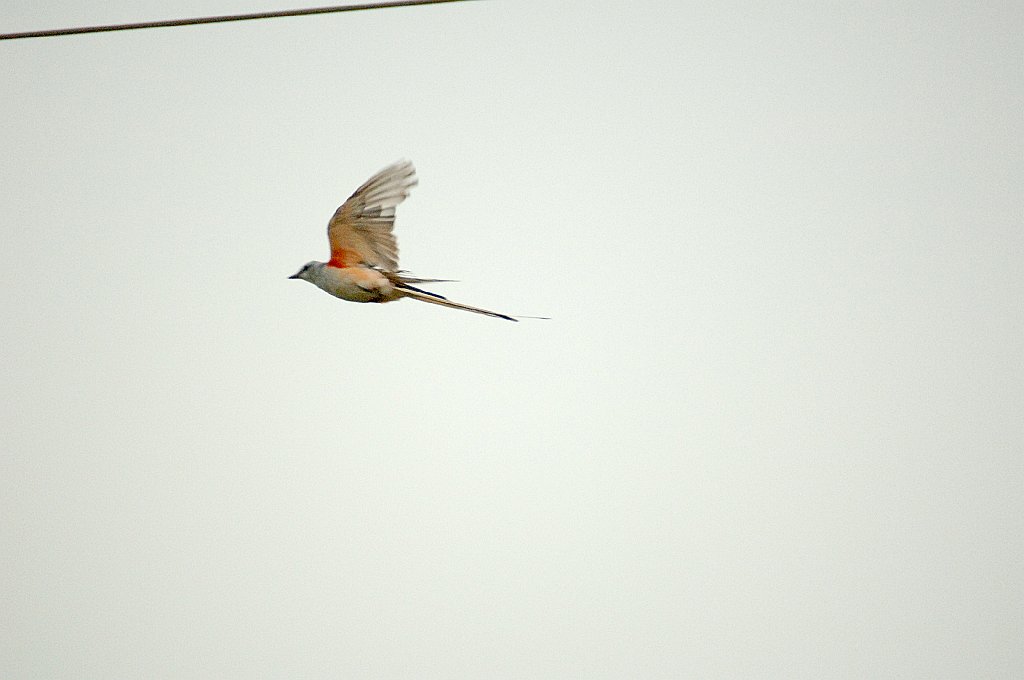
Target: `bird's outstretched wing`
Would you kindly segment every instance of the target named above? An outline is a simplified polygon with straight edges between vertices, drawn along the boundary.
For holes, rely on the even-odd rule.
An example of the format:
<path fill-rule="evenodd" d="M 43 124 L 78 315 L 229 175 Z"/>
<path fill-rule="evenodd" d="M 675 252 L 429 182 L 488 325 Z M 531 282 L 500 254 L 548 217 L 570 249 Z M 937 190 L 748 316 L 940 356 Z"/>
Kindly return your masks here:
<path fill-rule="evenodd" d="M 355 191 L 336 211 L 328 225 L 328 234 L 331 251 L 330 266 L 347 267 L 363 264 L 394 272 L 398 267 L 398 249 L 396 240 L 392 232 L 394 223 L 396 206 L 408 196 L 410 190 L 417 182 L 413 165 L 410 161 L 401 161 L 391 165 L 377 173 Z"/>

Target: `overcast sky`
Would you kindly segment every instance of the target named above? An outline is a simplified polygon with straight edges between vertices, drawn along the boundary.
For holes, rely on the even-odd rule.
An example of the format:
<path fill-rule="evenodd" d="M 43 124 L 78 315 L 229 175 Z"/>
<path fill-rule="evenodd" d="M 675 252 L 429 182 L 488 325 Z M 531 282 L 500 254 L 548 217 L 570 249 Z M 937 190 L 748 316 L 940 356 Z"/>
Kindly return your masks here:
<path fill-rule="evenodd" d="M 324 16 L 0 43 L 0 638 L 0 676 L 7 678 L 1020 678 L 1024 673 L 1024 267 L 1024 11 L 1019 3 L 727 3 L 492 0 Z M 517 324 L 409 301 L 385 305 L 345 303 L 287 275 L 328 253 L 324 227 L 335 208 L 372 173 L 401 157 L 415 162 L 421 181 L 397 213 L 402 266 L 418 275 L 457 279 L 433 288 L 457 300 L 507 313 L 552 316 Z M 0 32 L 298 7 L 265 0 L 57 3 L 6 0 Z"/>

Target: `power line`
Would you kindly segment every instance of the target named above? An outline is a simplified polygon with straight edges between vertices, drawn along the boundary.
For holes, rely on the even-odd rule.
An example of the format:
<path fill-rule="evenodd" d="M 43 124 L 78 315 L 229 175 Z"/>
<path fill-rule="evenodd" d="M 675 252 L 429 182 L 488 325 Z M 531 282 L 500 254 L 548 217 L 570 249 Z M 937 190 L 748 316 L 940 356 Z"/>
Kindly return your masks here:
<path fill-rule="evenodd" d="M 121 24 L 0 34 L 0 40 L 9 40 L 27 38 L 46 37 L 164 27 L 182 26 L 284 17 L 334 13 L 373 9 L 434 4 L 452 2 L 461 2 L 467 0 L 391 0 L 391 1 L 367 3 L 351 5 L 274 11 L 246 14 L 157 21 L 129 24 Z"/>

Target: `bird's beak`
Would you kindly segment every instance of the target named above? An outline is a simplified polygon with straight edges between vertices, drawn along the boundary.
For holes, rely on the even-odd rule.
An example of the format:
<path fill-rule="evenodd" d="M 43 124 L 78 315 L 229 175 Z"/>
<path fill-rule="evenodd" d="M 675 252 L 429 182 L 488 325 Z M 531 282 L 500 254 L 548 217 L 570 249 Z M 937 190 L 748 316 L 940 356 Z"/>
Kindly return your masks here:
<path fill-rule="evenodd" d="M 286 278 L 291 279 L 297 279 L 301 278 L 299 272 L 288 277 Z"/>

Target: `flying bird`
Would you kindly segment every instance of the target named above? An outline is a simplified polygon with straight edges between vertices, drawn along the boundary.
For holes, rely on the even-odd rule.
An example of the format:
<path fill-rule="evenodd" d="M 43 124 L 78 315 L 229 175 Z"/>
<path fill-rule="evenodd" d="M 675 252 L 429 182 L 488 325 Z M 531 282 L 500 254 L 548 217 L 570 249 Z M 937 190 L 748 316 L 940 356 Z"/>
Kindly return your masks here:
<path fill-rule="evenodd" d="M 414 166 L 408 161 L 400 161 L 383 169 L 360 186 L 335 212 L 328 225 L 328 232 L 331 254 L 329 262 L 310 261 L 289 278 L 308 281 L 331 295 L 348 301 L 385 303 L 407 298 L 513 321 L 519 320 L 511 316 L 455 302 L 437 294 L 420 289 L 411 284 L 439 282 L 445 279 L 428 279 L 413 277 L 398 269 L 398 247 L 393 231 L 396 209 L 417 183 Z"/>

